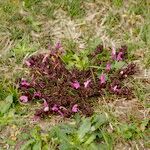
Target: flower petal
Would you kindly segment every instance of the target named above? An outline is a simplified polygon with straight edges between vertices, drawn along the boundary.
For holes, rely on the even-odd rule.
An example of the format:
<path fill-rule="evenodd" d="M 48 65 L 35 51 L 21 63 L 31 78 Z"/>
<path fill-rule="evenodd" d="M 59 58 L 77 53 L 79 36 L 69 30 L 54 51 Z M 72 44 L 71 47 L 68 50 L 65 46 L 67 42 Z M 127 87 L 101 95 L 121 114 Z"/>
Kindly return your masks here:
<path fill-rule="evenodd" d="M 45 113 L 46 112 L 49 111 L 49 106 L 46 100 L 44 98 L 44 104 L 43 102 L 44 108 Z"/>
<path fill-rule="evenodd" d="M 58 108 L 56 104 L 52 107 L 52 111 L 58 111 Z"/>
<path fill-rule="evenodd" d="M 76 103 L 72 108 L 72 112 L 78 112 L 79 108 L 78 110 L 78 105 Z"/>
<path fill-rule="evenodd" d="M 20 101 L 24 103 L 28 102 L 28 97 L 24 95 L 23 95 L 20 97 Z"/>
<path fill-rule="evenodd" d="M 86 89 L 91 81 L 91 79 L 88 80 L 84 82 L 84 86 Z"/>
<path fill-rule="evenodd" d="M 119 52 L 116 59 L 118 61 L 122 61 L 123 60 L 122 56 L 123 58 L 123 52 Z"/>
<path fill-rule="evenodd" d="M 104 74 L 101 74 L 100 79 L 100 83 L 103 84 L 106 82 L 106 78 Z"/>
<path fill-rule="evenodd" d="M 106 65 L 106 71 L 110 71 L 111 67 L 111 65 L 112 64 L 108 63 Z"/>
<path fill-rule="evenodd" d="M 41 96 L 42 96 L 40 92 L 34 92 L 34 96 L 32 97 L 37 98 L 41 98 Z"/>
<path fill-rule="evenodd" d="M 80 88 L 80 83 L 77 81 L 75 81 L 71 83 L 71 86 L 76 89 Z"/>
<path fill-rule="evenodd" d="M 56 49 L 60 49 L 62 46 L 60 42 L 57 42 L 55 47 Z"/>
<path fill-rule="evenodd" d="M 45 107 L 44 110 L 45 112 L 49 111 L 49 107 Z"/>
<path fill-rule="evenodd" d="M 26 60 L 25 63 L 29 68 L 31 65 L 31 63 L 30 62 Z"/>
<path fill-rule="evenodd" d="M 112 47 L 112 52 L 111 53 L 112 59 L 114 59 L 115 61 L 116 57 L 116 51 L 115 47 Z"/>
<path fill-rule="evenodd" d="M 20 84 L 23 88 L 24 87 L 28 88 L 30 86 L 30 82 L 29 84 L 25 79 L 22 79 Z"/>

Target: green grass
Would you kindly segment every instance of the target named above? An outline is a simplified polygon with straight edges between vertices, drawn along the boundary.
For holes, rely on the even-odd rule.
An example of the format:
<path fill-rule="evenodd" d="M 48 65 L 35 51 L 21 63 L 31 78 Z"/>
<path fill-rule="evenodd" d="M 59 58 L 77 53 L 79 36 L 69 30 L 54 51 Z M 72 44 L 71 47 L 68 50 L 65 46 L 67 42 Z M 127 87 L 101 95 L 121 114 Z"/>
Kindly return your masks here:
<path fill-rule="evenodd" d="M 86 149 L 89 141 L 93 141 L 89 148 L 94 149 L 97 143 L 104 149 L 115 149 L 120 144 L 122 148 L 143 149 L 142 144 L 145 149 L 150 148 L 148 136 L 149 128 L 148 112 L 149 106 L 149 91 L 150 87 L 149 82 L 145 83 L 142 78 L 132 81 L 136 101 L 130 100 L 133 104 L 132 108 L 136 113 L 132 112 L 124 113 L 124 109 L 130 109 L 125 107 L 121 100 L 118 101 L 117 97 L 112 97 L 108 95 L 102 100 L 100 98 L 100 104 L 95 108 L 96 112 L 100 112 L 106 115 L 107 121 L 103 126 L 99 125 L 96 131 L 91 131 L 91 127 L 84 136 L 79 135 L 84 139 L 75 138 L 80 132 L 81 125 L 89 119 L 79 117 L 69 120 L 67 124 L 64 122 L 53 127 L 57 118 L 51 116 L 38 123 L 33 124 L 31 120 L 35 109 L 39 107 L 38 103 L 31 108 L 30 104 L 25 106 L 18 103 L 18 98 L 20 94 L 15 86 L 15 80 L 27 74 L 26 70 L 22 65 L 25 58 L 37 51 L 46 51 L 49 44 L 55 43 L 60 40 L 68 54 L 64 60 L 69 67 L 75 66 L 82 70 L 90 66 L 91 61 L 86 58 L 88 52 L 93 50 L 97 44 L 102 43 L 107 47 L 112 46 L 112 42 L 117 47 L 123 44 L 127 44 L 129 51 L 128 59 L 131 61 L 138 61 L 143 68 L 150 69 L 150 9 L 148 0 L 131 0 L 127 1 L 119 0 L 107 1 L 89 0 L 85 1 L 81 0 L 25 0 L 24 1 L 14 0 L 0 1 L 0 106 L 6 108 L 0 116 L 0 149 L 6 149 L 8 144 L 12 150 L 17 145 L 22 145 L 22 147 L 33 147 L 37 150 L 43 142 L 45 146 L 41 148 L 45 150 L 54 149 L 59 145 L 61 150 L 67 146 L 72 146 L 81 149 Z M 118 117 L 115 110 L 120 106 L 124 108 L 119 113 L 125 114 L 126 118 Z M 100 143 L 95 140 L 95 133 L 100 133 L 99 138 Z M 43 121 L 49 127 L 43 130 Z M 12 94 L 13 99 L 9 101 L 6 98 Z M 92 118 L 90 118 L 89 124 L 92 125 Z M 59 130 L 62 135 L 57 135 Z M 80 49 L 83 44 L 84 50 Z M 63 142 L 67 139 L 67 144 Z M 143 114 L 139 115 L 141 111 Z M 99 120 L 103 120 L 101 117 Z"/>
<path fill-rule="evenodd" d="M 24 39 L 19 41 L 18 42 L 15 46 L 11 51 L 12 55 L 16 60 L 16 63 L 21 63 L 25 56 L 26 57 L 27 57 L 31 54 L 37 51 L 38 47 L 39 47 L 37 42 L 35 45 L 34 43 L 31 45 L 28 39 Z"/>

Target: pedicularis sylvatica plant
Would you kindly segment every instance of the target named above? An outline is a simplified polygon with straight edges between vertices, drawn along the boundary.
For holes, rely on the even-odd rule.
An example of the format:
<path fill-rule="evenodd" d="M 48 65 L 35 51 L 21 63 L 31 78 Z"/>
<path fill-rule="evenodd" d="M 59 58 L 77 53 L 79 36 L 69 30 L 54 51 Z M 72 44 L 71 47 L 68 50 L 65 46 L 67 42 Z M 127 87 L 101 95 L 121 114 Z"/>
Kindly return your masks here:
<path fill-rule="evenodd" d="M 88 116 L 92 114 L 93 110 L 92 105 L 94 100 L 96 102 L 97 98 L 105 95 L 106 93 L 115 94 L 121 97 L 123 96 L 127 98 L 133 96 L 131 87 L 126 87 L 124 80 L 136 72 L 136 67 L 134 63 L 128 63 L 128 55 L 127 46 L 122 46 L 119 48 L 104 48 L 103 45 L 97 45 L 95 49 L 88 51 L 84 50 L 76 52 L 74 51 L 65 51 L 61 43 L 57 43 L 53 48 L 50 48 L 48 53 L 40 53 L 32 56 L 26 60 L 24 65 L 29 68 L 29 75 L 24 78 L 19 79 L 19 88 L 21 92 L 20 102 L 25 103 L 32 101 L 37 101 L 41 102 L 41 108 L 36 111 L 35 116 L 42 117 L 51 114 L 60 115 L 64 117 L 70 117 L 77 113 L 84 114 Z"/>

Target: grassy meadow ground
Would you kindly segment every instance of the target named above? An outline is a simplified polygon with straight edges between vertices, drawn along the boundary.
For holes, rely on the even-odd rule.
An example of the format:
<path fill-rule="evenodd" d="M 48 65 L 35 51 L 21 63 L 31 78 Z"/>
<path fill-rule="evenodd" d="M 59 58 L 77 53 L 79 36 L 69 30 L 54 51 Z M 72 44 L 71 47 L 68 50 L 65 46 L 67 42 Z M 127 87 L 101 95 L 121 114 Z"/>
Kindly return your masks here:
<path fill-rule="evenodd" d="M 0 0 L 0 108 L 2 111 L 0 114 L 0 150 L 20 150 L 37 149 L 48 150 L 58 149 L 63 150 L 96 150 L 95 144 L 99 145 L 97 149 L 108 150 L 114 149 L 115 150 L 146 150 L 150 149 L 150 65 L 150 0 L 60 0 Z M 129 60 L 135 62 L 138 66 L 140 71 L 134 77 L 130 83 L 133 85 L 135 98 L 130 100 L 118 99 L 117 96 L 109 96 L 100 98 L 95 110 L 98 113 L 105 114 L 99 118 L 108 120 L 106 124 L 102 121 L 104 125 L 98 130 L 102 133 L 100 138 L 101 142 L 95 142 L 93 136 L 96 130 L 92 130 L 89 140 L 85 137 L 84 142 L 76 139 L 68 141 L 65 137 L 69 138 L 69 136 L 60 130 L 56 130 L 63 134 L 54 138 L 50 130 L 54 126 L 60 124 L 67 123 L 66 126 L 73 125 L 81 119 L 81 127 L 74 127 L 67 132 L 74 133 L 80 134 L 80 130 L 84 129 L 84 124 L 88 129 L 88 119 L 76 116 L 76 119 L 64 119 L 60 117 L 50 116 L 37 122 L 32 120 L 35 110 L 41 105 L 38 103 L 20 104 L 18 101 L 19 93 L 16 86 L 16 79 L 24 75 L 28 74 L 28 70 L 23 66 L 24 59 L 37 52 L 47 51 L 48 46 L 56 43 L 61 40 L 64 49 L 74 49 L 81 50 L 87 47 L 91 48 L 100 42 L 107 47 L 118 47 L 124 44 L 128 46 L 129 54 Z M 90 140 L 96 143 L 90 146 L 87 144 Z M 66 145 L 62 142 L 65 138 Z"/>

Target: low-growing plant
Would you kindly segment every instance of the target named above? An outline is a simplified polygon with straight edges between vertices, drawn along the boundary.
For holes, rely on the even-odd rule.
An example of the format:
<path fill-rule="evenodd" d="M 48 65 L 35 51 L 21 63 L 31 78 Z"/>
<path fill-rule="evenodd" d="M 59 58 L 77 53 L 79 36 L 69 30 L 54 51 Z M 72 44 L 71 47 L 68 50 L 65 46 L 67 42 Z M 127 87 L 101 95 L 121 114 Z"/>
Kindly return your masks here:
<path fill-rule="evenodd" d="M 84 149 L 89 150 L 94 149 L 92 150 L 97 150 L 100 148 L 99 147 L 108 149 L 112 150 L 112 139 L 110 134 L 105 128 L 108 124 L 108 119 L 105 114 L 96 114 L 89 118 L 81 117 L 77 115 L 75 117 L 75 122 L 69 123 L 65 123 L 52 127 L 48 133 L 44 133 L 38 126 L 31 130 L 30 134 L 24 133 L 21 136 L 21 140 L 25 141 L 23 145 L 21 146 L 21 150 L 25 150 L 30 148 L 38 150 L 39 149 L 46 150 L 53 149 L 68 150 L 70 149 L 75 150 L 79 150 Z"/>
<path fill-rule="evenodd" d="M 102 147 L 104 146 L 108 149 L 112 149 L 109 147 L 112 147 L 111 142 L 107 143 L 106 138 L 110 138 L 109 139 L 110 142 L 111 140 L 110 134 L 106 131 L 105 131 L 104 127 L 107 126 L 108 122 L 108 121 L 107 117 L 103 114 L 99 114 L 101 115 L 95 115 L 90 118 L 81 118 L 80 122 L 73 124 L 66 124 L 55 127 L 51 130 L 50 134 L 53 138 L 58 140 L 59 145 L 59 149 L 63 150 L 68 149 L 72 149 L 76 150 L 85 149 L 89 150 L 91 149 L 96 150 L 100 148 L 98 147 Z"/>
<path fill-rule="evenodd" d="M 149 121 L 150 120 L 146 119 L 138 123 L 133 123 L 125 124 L 114 121 L 104 113 L 99 113 L 95 114 L 90 117 L 84 117 L 77 114 L 73 117 L 75 118 L 71 120 L 67 123 L 61 123 L 51 127 L 51 128 L 45 131 L 40 127 L 36 125 L 33 129 L 27 129 L 27 128 L 19 135 L 18 136 L 18 142 L 16 143 L 16 147 L 21 141 L 20 149 L 23 150 L 29 149 L 52 150 L 60 149 L 61 150 L 83 150 L 81 149 L 90 150 L 100 150 L 98 149 L 107 150 L 105 149 L 110 150 L 114 149 L 114 146 L 116 139 L 120 138 L 122 140 L 126 140 L 130 141 L 143 138 L 146 134 L 147 129 L 149 125 Z M 112 131 L 110 131 L 110 123 L 111 123 L 113 127 Z"/>
<path fill-rule="evenodd" d="M 32 56 L 25 61 L 25 66 L 29 67 L 30 73 L 28 80 L 23 78 L 19 81 L 19 88 L 22 93 L 20 100 L 21 102 L 25 103 L 31 100 L 43 101 L 43 108 L 36 111 L 36 115 L 39 116 L 47 115 L 51 113 L 54 114 L 58 114 L 62 116 L 70 117 L 76 113 L 82 113 L 87 115 L 91 115 L 93 111 L 92 106 L 92 99 L 100 96 L 105 95 L 105 91 L 116 95 L 121 96 L 129 97 L 133 95 L 130 88 L 126 86 L 123 81 L 124 80 L 135 73 L 136 69 L 135 64 L 131 63 L 129 65 L 127 58 L 127 47 L 123 45 L 120 49 L 110 48 L 105 48 L 101 45 L 96 46 L 96 48 L 91 51 L 77 51 L 79 52 L 69 51 L 70 52 L 65 51 L 60 43 L 56 43 L 58 44 L 53 48 L 51 48 L 49 53 L 44 53 Z"/>

